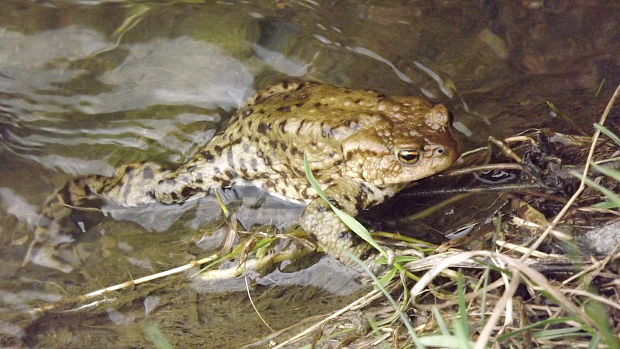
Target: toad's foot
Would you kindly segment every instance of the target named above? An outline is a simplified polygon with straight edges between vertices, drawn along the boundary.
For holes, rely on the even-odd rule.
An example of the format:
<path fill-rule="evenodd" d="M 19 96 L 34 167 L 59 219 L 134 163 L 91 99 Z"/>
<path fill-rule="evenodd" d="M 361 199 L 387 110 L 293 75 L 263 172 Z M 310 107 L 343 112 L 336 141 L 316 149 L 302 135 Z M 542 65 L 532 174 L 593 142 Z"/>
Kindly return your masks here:
<path fill-rule="evenodd" d="M 303 229 L 315 236 L 320 247 L 327 253 L 333 256 L 346 265 L 358 271 L 363 271 L 362 267 L 347 254 L 347 252 L 359 258 L 374 272 L 381 272 L 387 267 L 377 263 L 378 251 L 356 234 L 342 221 L 325 201 L 320 197 L 313 200 L 304 211 L 300 222 Z M 333 205 L 354 217 L 359 213 L 360 208 L 379 203 L 393 194 L 390 189 L 381 189 L 358 181 L 347 179 L 340 179 L 323 191 Z"/>

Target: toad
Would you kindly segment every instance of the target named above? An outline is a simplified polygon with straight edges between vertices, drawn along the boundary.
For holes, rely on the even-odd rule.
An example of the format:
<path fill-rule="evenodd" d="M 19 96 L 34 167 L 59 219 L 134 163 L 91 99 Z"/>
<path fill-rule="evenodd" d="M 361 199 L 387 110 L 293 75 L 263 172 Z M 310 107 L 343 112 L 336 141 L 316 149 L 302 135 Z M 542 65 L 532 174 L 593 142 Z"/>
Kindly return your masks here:
<path fill-rule="evenodd" d="M 348 250 L 363 260 L 372 260 L 375 254 L 374 249 L 347 228 L 330 208 L 316 193 L 305 176 L 303 163 L 305 155 L 318 182 L 332 204 L 353 216 L 364 210 L 382 202 L 417 180 L 437 173 L 450 167 L 459 155 L 458 144 L 447 109 L 442 105 L 433 105 L 417 97 L 390 97 L 375 91 L 352 89 L 314 82 L 287 80 L 258 91 L 232 117 L 227 128 L 215 136 L 188 162 L 174 169 L 165 169 L 155 163 L 130 164 L 120 168 L 114 177 L 89 176 L 72 179 L 48 198 L 25 261 L 69 272 L 73 268 L 59 257 L 57 246 L 74 239 L 65 232 L 71 224 L 68 219 L 72 209 L 100 200 L 123 206 L 134 207 L 152 203 L 177 204 L 205 196 L 215 189 L 239 184 L 256 186 L 274 195 L 290 200 L 307 204 L 300 220 L 301 227 L 313 236 L 324 251 L 352 267 L 353 262 L 343 251 Z"/>

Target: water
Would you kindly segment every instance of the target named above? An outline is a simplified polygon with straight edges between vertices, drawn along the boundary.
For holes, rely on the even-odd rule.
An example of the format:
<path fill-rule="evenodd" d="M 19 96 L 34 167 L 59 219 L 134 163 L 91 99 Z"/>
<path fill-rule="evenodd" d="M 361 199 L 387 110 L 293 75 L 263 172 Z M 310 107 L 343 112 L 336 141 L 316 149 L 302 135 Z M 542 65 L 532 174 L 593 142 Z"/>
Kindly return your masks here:
<path fill-rule="evenodd" d="M 418 95 L 450 107 L 467 148 L 483 144 L 489 135 L 501 138 L 534 127 L 550 127 L 563 132 L 576 132 L 570 124 L 555 115 L 545 102 L 550 101 L 588 133 L 620 79 L 618 23 L 620 8 L 615 1 L 572 1 L 467 2 L 357 1 L 324 2 L 306 1 L 205 2 L 195 1 L 142 2 L 132 1 L 2 1 L 0 5 L 0 256 L 4 265 L 0 272 L 0 341 L 3 346 L 78 347 L 113 347 L 150 346 L 143 334 L 145 311 L 177 347 L 239 346 L 269 333 L 248 304 L 243 278 L 215 285 L 188 284 L 186 274 L 172 282 L 137 290 L 144 293 L 107 309 L 32 317 L 26 314 L 32 306 L 85 292 L 184 263 L 206 253 L 197 243 L 200 228 L 222 219 L 216 203 L 207 201 L 172 212 L 117 212 L 116 219 L 95 220 L 78 245 L 87 263 L 81 271 L 67 275 L 36 266 L 20 267 L 39 210 L 46 197 L 69 177 L 90 174 L 111 175 L 117 166 L 130 162 L 151 160 L 170 165 L 185 161 L 222 126 L 233 111 L 257 88 L 290 75 L 358 88 L 373 88 L 390 95 Z M 323 260 L 304 272 L 278 273 L 270 277 L 253 276 L 252 294 L 260 299 L 258 306 L 273 328 L 281 328 L 344 304 L 355 287 L 326 282 L 325 273 L 340 275 Z M 251 214 L 245 225 L 269 223 L 269 218 L 292 210 L 276 202 Z M 154 295 L 158 301 L 146 307 L 141 301 Z"/>

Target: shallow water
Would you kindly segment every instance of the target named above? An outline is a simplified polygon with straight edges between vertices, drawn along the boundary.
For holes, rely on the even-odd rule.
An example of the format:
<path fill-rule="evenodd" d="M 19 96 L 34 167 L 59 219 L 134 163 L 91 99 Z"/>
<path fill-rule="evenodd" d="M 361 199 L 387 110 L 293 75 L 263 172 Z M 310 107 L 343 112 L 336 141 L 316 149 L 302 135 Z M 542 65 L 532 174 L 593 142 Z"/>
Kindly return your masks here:
<path fill-rule="evenodd" d="M 111 174 L 118 165 L 151 159 L 169 165 L 185 161 L 224 124 L 229 116 L 254 90 L 289 75 L 353 87 L 379 90 L 389 95 L 418 95 L 450 107 L 467 149 L 484 143 L 488 136 L 505 137 L 533 127 L 553 127 L 556 131 L 579 132 L 549 109 L 549 100 L 588 134 L 620 80 L 619 4 L 613 1 L 426 2 L 396 1 L 252 1 L 167 1 L 158 2 L 118 1 L 5 1 L 0 2 L 0 257 L 4 264 L 0 271 L 0 344 L 4 346 L 67 347 L 149 347 L 143 333 L 144 319 L 153 319 L 176 347 L 236 347 L 271 333 L 254 314 L 246 295 L 244 278 L 206 285 L 189 282 L 186 275 L 139 290 L 140 295 L 107 309 L 32 317 L 26 312 L 34 305 L 85 292 L 181 264 L 209 253 L 204 250 L 218 243 L 202 239 L 200 230 L 222 220 L 217 202 L 206 200 L 177 209 L 114 211 L 113 218 L 80 217 L 88 228 L 78 244 L 85 261 L 83 269 L 68 275 L 33 265 L 20 268 L 39 209 L 46 197 L 69 177 L 88 174 Z M 264 277 L 251 275 L 251 289 L 272 328 L 284 328 L 312 315 L 326 312 L 345 304 L 359 287 L 354 283 L 335 284 L 332 280 L 344 279 L 327 258 L 308 268 Z M 300 211 L 275 200 L 263 203 L 258 210 L 251 199 L 240 212 L 246 226 L 290 223 Z M 229 195 L 233 206 L 245 195 Z M 286 214 L 282 223 L 271 219 Z M 609 122 L 618 124 L 616 111 Z"/>

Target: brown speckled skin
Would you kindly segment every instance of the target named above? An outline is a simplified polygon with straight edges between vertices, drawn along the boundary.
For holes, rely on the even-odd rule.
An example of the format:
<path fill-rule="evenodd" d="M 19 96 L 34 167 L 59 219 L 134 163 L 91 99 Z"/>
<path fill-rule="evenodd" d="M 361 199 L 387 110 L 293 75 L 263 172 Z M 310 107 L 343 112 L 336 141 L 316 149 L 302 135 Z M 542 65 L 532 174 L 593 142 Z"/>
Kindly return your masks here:
<path fill-rule="evenodd" d="M 133 164 L 121 168 L 115 177 L 83 177 L 71 181 L 49 198 L 43 211 L 43 217 L 26 260 L 64 271 L 72 269 L 55 256 L 54 247 L 63 236 L 60 232 L 70 211 L 63 203 L 78 207 L 89 199 L 103 199 L 123 206 L 139 206 L 153 202 L 178 203 L 206 195 L 213 188 L 230 186 L 237 183 L 255 185 L 273 194 L 292 200 L 309 203 L 300 220 L 302 228 L 315 236 L 320 246 L 328 253 L 348 264 L 352 263 L 342 252 L 348 248 L 357 256 L 369 257 L 370 247 L 353 235 L 311 188 L 303 172 L 303 154 L 307 155 L 315 177 L 332 202 L 354 217 L 362 210 L 382 202 L 412 182 L 448 168 L 458 157 L 458 143 L 450 124 L 448 112 L 443 105 L 431 106 L 427 101 L 413 97 L 388 97 L 374 91 L 355 90 L 317 83 L 288 80 L 261 90 L 234 114 L 226 130 L 216 136 L 190 161 L 174 170 L 163 170 L 155 163 Z M 416 164 L 404 165 L 395 155 L 402 149 L 419 151 L 421 155 Z"/>

